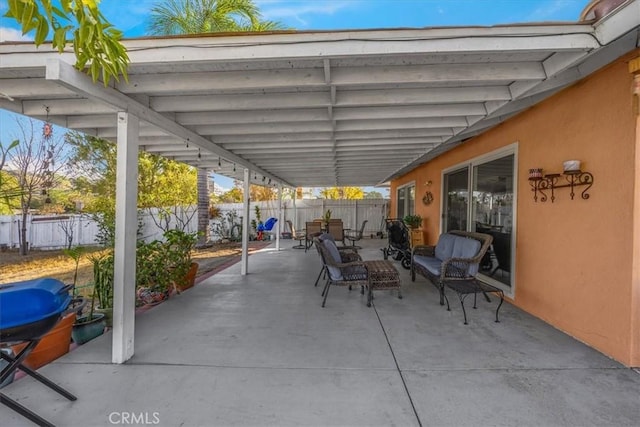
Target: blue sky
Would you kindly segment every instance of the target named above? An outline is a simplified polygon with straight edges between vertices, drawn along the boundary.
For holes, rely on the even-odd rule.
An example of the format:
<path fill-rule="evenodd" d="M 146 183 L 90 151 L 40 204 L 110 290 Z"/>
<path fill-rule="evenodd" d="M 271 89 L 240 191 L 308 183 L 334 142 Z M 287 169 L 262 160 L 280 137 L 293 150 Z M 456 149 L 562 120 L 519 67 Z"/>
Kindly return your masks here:
<path fill-rule="evenodd" d="M 492 25 L 515 23 L 552 21 L 576 21 L 589 0 L 255 0 L 264 18 L 281 22 L 284 26 L 299 30 L 318 30 L 413 27 Z M 160 0 L 102 0 L 100 6 L 107 19 L 125 33 L 125 37 L 145 36 L 149 9 Z M 0 140 L 5 145 L 15 137 L 14 114 L 0 110 Z M 21 36 L 14 21 L 3 17 L 0 20 L 0 41 L 27 39 Z M 227 188 L 231 187 L 230 180 L 216 177 L 218 183 Z M 7 0 L 0 0 L 0 15 L 7 11 Z"/>

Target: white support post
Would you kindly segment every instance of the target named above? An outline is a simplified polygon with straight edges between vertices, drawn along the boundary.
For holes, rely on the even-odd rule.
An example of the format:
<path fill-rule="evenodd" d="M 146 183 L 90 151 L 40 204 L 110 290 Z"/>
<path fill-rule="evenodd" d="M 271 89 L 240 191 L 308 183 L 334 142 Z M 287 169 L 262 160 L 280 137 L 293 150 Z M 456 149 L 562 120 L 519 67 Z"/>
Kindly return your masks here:
<path fill-rule="evenodd" d="M 246 275 L 248 272 L 248 243 L 249 239 L 250 215 L 250 170 L 246 168 L 244 170 L 243 212 L 242 225 L 242 242 L 241 265 L 241 275 Z"/>
<path fill-rule="evenodd" d="M 136 258 L 137 201 L 138 150 L 139 122 L 138 117 L 126 112 L 119 112 L 117 116 L 117 129 L 116 216 L 114 263 L 113 327 L 112 344 L 112 363 L 122 364 L 132 357 L 134 353 Z"/>
<path fill-rule="evenodd" d="M 278 184 L 278 201 L 277 218 L 278 218 L 276 230 L 276 250 L 279 251 L 280 249 L 280 242 L 281 230 L 283 222 L 282 209 L 282 195 L 283 189 L 282 184 Z"/>
<path fill-rule="evenodd" d="M 301 229 L 298 225 L 297 218 L 298 218 L 297 213 L 296 199 L 297 193 L 297 188 L 294 188 L 293 193 L 292 201 L 293 207 L 293 223 L 296 230 Z"/>

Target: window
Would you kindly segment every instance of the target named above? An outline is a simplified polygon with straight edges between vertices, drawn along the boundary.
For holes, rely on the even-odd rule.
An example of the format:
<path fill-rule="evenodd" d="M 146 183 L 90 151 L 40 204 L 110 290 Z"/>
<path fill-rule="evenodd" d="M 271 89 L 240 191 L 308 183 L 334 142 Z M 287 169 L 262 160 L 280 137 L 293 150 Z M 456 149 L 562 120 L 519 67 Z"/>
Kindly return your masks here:
<path fill-rule="evenodd" d="M 412 215 L 415 211 L 415 183 L 411 183 L 401 187 L 397 188 L 397 218 L 403 218 L 407 215 Z"/>

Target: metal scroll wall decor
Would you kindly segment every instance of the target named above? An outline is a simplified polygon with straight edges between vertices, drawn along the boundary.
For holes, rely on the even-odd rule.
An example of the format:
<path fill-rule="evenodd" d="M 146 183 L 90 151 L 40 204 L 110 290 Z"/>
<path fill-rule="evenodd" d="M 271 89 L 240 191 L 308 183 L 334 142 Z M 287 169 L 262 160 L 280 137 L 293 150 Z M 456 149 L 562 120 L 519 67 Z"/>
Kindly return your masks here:
<path fill-rule="evenodd" d="M 556 190 L 562 188 L 569 188 L 571 200 L 576 196 L 576 187 L 584 187 L 580 193 L 580 197 L 585 200 L 591 196 L 586 192 L 590 189 L 594 181 L 594 176 L 589 172 L 579 170 L 581 169 L 570 170 L 566 170 L 562 173 L 542 174 L 542 169 L 539 168 L 529 169 L 529 183 L 534 194 L 534 201 L 546 202 L 549 198 L 553 204 L 556 198 Z"/>

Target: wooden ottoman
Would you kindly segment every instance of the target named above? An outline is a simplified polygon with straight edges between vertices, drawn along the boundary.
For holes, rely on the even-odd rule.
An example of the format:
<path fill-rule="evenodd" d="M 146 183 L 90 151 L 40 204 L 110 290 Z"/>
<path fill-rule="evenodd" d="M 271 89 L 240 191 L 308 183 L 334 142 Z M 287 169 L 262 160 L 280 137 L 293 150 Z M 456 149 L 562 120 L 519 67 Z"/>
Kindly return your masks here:
<path fill-rule="evenodd" d="M 402 299 L 400 284 L 399 273 L 391 261 L 385 260 L 371 260 L 369 261 L 364 261 L 368 271 L 369 277 L 368 293 L 367 302 L 367 306 L 370 307 L 373 299 L 373 290 L 389 290 L 398 289 L 398 298 Z"/>

